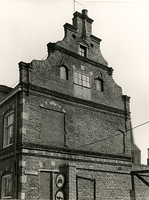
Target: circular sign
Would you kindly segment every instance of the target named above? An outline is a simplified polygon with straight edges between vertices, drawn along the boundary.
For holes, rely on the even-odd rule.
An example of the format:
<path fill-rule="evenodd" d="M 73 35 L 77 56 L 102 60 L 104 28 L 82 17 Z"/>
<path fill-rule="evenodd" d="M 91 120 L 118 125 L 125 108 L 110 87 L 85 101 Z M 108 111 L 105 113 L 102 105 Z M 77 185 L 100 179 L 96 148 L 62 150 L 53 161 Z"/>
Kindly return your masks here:
<path fill-rule="evenodd" d="M 62 190 L 58 190 L 56 193 L 55 198 L 55 200 L 64 200 L 64 192 Z"/>
<path fill-rule="evenodd" d="M 65 180 L 65 178 L 63 174 L 61 173 L 59 173 L 56 178 L 56 186 L 60 189 L 64 186 Z"/>

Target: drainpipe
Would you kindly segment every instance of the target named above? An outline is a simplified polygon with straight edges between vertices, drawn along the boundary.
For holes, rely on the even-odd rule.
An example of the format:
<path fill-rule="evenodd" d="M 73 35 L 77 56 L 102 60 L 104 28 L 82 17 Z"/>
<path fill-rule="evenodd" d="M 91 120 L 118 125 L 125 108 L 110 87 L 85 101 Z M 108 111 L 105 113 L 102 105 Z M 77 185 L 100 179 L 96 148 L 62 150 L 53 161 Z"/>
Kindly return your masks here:
<path fill-rule="evenodd" d="M 15 98 L 16 96 L 15 102 L 16 100 L 15 105 L 16 103 L 15 114 L 15 168 L 16 182 L 15 199 L 16 198 L 17 200 L 18 196 L 18 162 L 17 147 L 17 142 L 18 128 L 18 93 L 16 93 Z"/>

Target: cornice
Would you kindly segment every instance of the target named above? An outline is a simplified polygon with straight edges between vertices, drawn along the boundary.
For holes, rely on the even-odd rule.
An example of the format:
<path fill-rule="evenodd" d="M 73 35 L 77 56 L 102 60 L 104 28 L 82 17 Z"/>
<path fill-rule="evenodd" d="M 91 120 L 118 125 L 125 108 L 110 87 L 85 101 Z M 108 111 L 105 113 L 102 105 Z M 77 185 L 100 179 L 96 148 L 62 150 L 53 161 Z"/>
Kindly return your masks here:
<path fill-rule="evenodd" d="M 83 57 L 76 53 L 70 51 L 60 46 L 59 46 L 55 43 L 48 43 L 47 45 L 49 53 L 51 49 L 52 51 L 57 50 L 68 55 L 80 60 L 88 63 L 94 66 L 104 70 L 108 72 L 109 75 L 112 75 L 113 71 L 113 69 L 97 62 L 89 59 L 90 58 Z"/>
<path fill-rule="evenodd" d="M 55 91 L 51 90 L 38 86 L 36 86 L 32 84 L 30 84 L 30 92 L 31 90 L 33 91 L 49 95 L 62 99 L 64 99 L 64 100 L 73 102 L 78 103 L 84 106 L 87 106 L 92 107 L 98 109 L 104 110 L 110 112 L 118 114 L 125 116 L 125 111 L 120 109 L 115 108 L 101 104 L 86 100 L 77 98 L 73 96 L 68 95 Z M 22 84 L 24 85 L 22 86 L 27 87 L 27 84 L 25 83 Z"/>
<path fill-rule="evenodd" d="M 50 152 L 61 153 L 73 155 L 86 156 L 94 158 L 100 158 L 117 160 L 117 159 L 125 161 L 127 161 L 131 162 L 131 157 L 127 155 L 110 154 L 108 154 L 95 152 L 89 151 L 79 150 L 75 149 L 71 149 L 67 147 L 59 147 L 47 145 L 38 144 L 30 143 L 20 143 L 19 145 L 19 149 L 22 148 L 20 149 L 26 148 L 24 149 L 37 150 L 41 151 L 39 150 Z"/>
<path fill-rule="evenodd" d="M 65 25 L 64 23 L 64 28 L 67 29 L 68 29 L 76 33 L 77 33 L 77 27 L 74 26 L 68 23 L 66 23 Z"/>
<path fill-rule="evenodd" d="M 2 100 L 1 102 L 0 100 L 0 105 L 1 105 L 5 102 L 10 98 L 16 94 L 17 92 L 21 91 L 21 87 L 22 86 L 18 85 L 13 89 L 12 90 L 9 94 L 8 92 L 8 95 L 5 96 Z"/>

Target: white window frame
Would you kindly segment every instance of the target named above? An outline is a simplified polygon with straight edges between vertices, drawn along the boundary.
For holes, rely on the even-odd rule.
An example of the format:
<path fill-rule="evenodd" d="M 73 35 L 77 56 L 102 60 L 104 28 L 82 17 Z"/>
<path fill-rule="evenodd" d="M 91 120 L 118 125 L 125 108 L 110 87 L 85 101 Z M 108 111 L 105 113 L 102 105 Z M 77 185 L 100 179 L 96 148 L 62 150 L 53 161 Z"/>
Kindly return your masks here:
<path fill-rule="evenodd" d="M 2 182 L 1 195 L 1 199 L 11 199 L 12 198 L 12 178 L 12 174 L 7 174 L 9 175 L 4 175 L 2 178 Z M 11 193 L 11 196 L 5 196 L 6 194 L 6 190 L 8 190 L 8 187 L 11 187 L 9 192 Z M 10 178 L 11 180 L 10 182 L 8 182 L 8 178 Z M 7 187 L 6 185 L 7 183 Z M 8 185 L 9 184 L 11 185 Z"/>
<path fill-rule="evenodd" d="M 11 137 L 12 141 L 13 140 L 13 136 L 14 122 L 14 112 L 12 111 L 8 112 L 4 117 L 4 123 L 3 138 L 3 148 L 5 148 L 13 144 L 13 142 L 14 141 L 9 142 Z M 9 117 L 12 116 L 12 118 L 9 122 Z"/>

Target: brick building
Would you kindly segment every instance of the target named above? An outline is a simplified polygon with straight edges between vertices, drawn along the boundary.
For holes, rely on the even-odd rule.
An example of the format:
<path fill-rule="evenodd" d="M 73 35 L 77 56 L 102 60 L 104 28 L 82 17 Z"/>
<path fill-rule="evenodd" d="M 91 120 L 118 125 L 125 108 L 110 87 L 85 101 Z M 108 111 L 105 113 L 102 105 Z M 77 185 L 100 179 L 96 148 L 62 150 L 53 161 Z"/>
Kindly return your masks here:
<path fill-rule="evenodd" d="M 89 200 L 120 199 L 126 200 L 131 199 L 149 199 L 148 180 L 147 174 L 149 171 L 149 167 L 140 165 L 140 151 L 133 141 L 133 135 L 131 129 L 131 122 L 129 104 L 130 97 L 122 94 L 122 89 L 114 81 L 112 75 L 113 69 L 109 67 L 107 62 L 103 57 L 100 50 L 100 39 L 92 34 L 92 19 L 88 17 L 87 10 L 83 10 L 82 13 L 74 12 L 73 25 L 66 23 L 64 26 L 65 35 L 63 40 L 56 43 L 50 43 L 47 45 L 48 49 L 48 56 L 46 60 L 34 60 L 30 63 L 19 62 L 20 76 L 20 80 L 18 85 L 13 89 L 0 85 L 0 173 L 1 177 L 0 182 L 0 195 L 2 199 L 52 199 L 81 200 L 85 199 Z"/>

